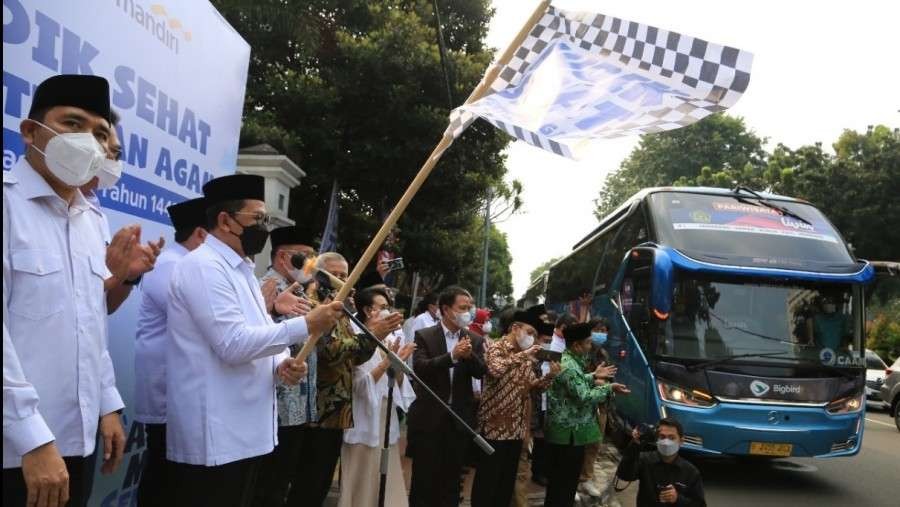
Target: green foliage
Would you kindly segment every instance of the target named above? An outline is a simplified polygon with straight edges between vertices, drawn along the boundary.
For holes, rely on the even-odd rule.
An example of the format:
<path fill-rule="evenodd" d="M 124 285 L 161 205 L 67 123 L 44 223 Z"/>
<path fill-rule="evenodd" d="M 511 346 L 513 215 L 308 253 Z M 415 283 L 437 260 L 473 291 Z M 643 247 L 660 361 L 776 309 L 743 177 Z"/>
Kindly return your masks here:
<path fill-rule="evenodd" d="M 874 309 L 875 318 L 867 324 L 867 348 L 871 349 L 877 353 L 890 365 L 900 354 L 900 297 L 895 299 L 883 307 Z"/>
<path fill-rule="evenodd" d="M 703 185 L 731 187 L 735 184 L 727 179 L 736 178 L 738 183 L 752 185 L 763 171 L 765 154 L 762 147 L 765 141 L 747 129 L 742 119 L 716 113 L 690 126 L 676 130 L 642 136 L 640 143 L 623 162 L 618 170 L 607 177 L 604 189 L 597 201 L 596 217 L 600 219 L 611 212 L 629 197 L 641 189 L 647 187 L 691 184 L 699 177 Z M 728 174 L 718 174 L 724 169 Z"/>
<path fill-rule="evenodd" d="M 561 259 L 561 257 L 554 257 L 541 264 L 531 271 L 529 277 L 529 281 L 532 282 L 541 276 L 544 272 L 549 270 L 552 265 Z"/>
<path fill-rule="evenodd" d="M 858 257 L 874 260 L 900 260 L 900 210 L 896 193 L 900 186 L 900 133 L 882 125 L 871 128 L 864 134 L 847 129 L 833 145 L 836 155 L 827 154 L 818 143 L 793 150 L 779 143 L 769 155 L 761 148 L 763 140 L 747 129 L 741 119 L 720 115 L 713 115 L 687 128 L 643 137 L 640 144 L 622 164 L 621 169 L 607 178 L 605 189 L 598 200 L 597 217 L 602 217 L 640 189 L 653 186 L 706 186 L 732 188 L 737 184 L 808 200 L 824 212 L 853 247 Z"/>
<path fill-rule="evenodd" d="M 213 0 L 218 9 L 252 47 L 241 146 L 265 142 L 287 154 L 309 175 L 291 195 L 291 218 L 316 230 L 323 228 L 332 181 L 337 180 L 341 187 L 339 249 L 352 259 L 362 251 L 434 147 L 447 124 L 449 103 L 460 104 L 477 83 L 494 55 L 482 44 L 492 12 L 486 0 L 444 0 L 439 2 L 444 28 L 452 97 L 447 97 L 447 87 L 437 42 L 432 0 L 391 0 L 376 2 L 357 0 Z M 462 273 L 469 265 L 481 265 L 481 236 L 469 238 L 490 189 L 495 194 L 518 200 L 518 192 L 504 184 L 506 135 L 481 122 L 474 125 L 445 155 L 400 220 L 400 248 L 408 266 L 430 280 L 441 280 L 443 273 Z M 492 256 L 507 262 L 491 264 L 495 290 L 503 297 L 511 292 L 508 251 L 504 238 L 492 238 Z"/>

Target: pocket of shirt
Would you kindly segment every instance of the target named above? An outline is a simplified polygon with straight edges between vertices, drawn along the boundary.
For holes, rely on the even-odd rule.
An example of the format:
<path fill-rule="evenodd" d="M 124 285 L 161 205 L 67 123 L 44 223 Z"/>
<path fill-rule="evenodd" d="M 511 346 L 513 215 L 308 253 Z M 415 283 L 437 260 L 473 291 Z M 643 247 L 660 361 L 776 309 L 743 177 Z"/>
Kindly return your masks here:
<path fill-rule="evenodd" d="M 9 312 L 34 320 L 44 319 L 62 310 L 67 296 L 66 285 L 62 270 L 63 265 L 61 257 L 57 254 L 44 250 L 20 250 L 11 252 L 11 260 L 13 275 L 9 306 Z"/>

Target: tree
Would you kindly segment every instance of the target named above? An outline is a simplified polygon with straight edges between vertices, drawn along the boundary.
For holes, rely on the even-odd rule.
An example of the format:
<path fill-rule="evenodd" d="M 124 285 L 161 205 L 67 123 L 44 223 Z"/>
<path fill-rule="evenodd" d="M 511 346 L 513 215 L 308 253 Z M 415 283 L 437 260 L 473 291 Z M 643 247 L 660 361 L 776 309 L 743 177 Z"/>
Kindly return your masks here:
<path fill-rule="evenodd" d="M 742 119 L 721 114 L 714 114 L 685 128 L 642 136 L 639 144 L 622 163 L 618 171 L 611 173 L 606 179 L 604 187 L 597 201 L 595 214 L 600 220 L 641 188 L 679 184 L 686 184 L 700 176 L 702 184 L 714 186 L 735 186 L 733 181 L 723 181 L 722 170 L 728 171 L 729 176 L 738 178 L 737 183 L 752 185 L 760 180 L 765 161 L 764 140 L 748 129 Z"/>
<path fill-rule="evenodd" d="M 414 176 L 447 125 L 449 111 L 446 83 L 437 42 L 432 0 L 390 0 L 379 2 L 356 0 L 214 0 L 220 11 L 251 44 L 252 50 L 241 145 L 267 142 L 294 159 L 309 175 L 291 195 L 291 219 L 322 229 L 333 180 L 340 185 L 341 224 L 338 237 L 339 249 L 352 259 L 359 255 Z M 399 222 L 401 250 L 409 268 L 435 280 L 446 272 L 457 272 L 480 257 L 481 248 L 468 251 L 465 259 L 459 253 L 461 238 L 467 234 L 489 191 L 507 192 L 503 151 L 510 137 L 479 121 L 448 151 Z M 451 75 L 451 94 L 457 103 L 474 88 L 494 55 L 483 44 L 492 11 L 483 0 L 439 1 Z"/>
<path fill-rule="evenodd" d="M 561 259 L 561 257 L 553 257 L 532 270 L 529 276 L 529 281 L 532 282 L 539 278 L 544 272 L 548 271 L 550 267 Z"/>
<path fill-rule="evenodd" d="M 890 364 L 900 356 L 900 299 L 895 298 L 890 303 L 874 311 L 875 316 L 867 325 L 867 347 L 871 349 L 877 353 Z"/>

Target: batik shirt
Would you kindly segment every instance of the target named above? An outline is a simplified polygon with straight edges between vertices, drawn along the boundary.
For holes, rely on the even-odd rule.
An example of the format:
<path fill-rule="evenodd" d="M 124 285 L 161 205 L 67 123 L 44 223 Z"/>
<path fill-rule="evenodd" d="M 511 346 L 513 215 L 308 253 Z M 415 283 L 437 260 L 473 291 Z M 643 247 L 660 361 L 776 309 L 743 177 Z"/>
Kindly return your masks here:
<path fill-rule="evenodd" d="M 286 385 L 280 382 L 276 386 L 276 393 L 278 409 L 278 418 L 279 426 L 294 426 L 317 422 L 317 408 L 316 404 L 317 392 L 317 355 L 314 348 L 306 360 L 308 367 L 307 376 L 296 385 Z M 279 294 L 289 287 L 290 282 L 274 269 L 270 267 L 260 281 L 261 285 L 271 278 L 276 279 L 276 293 Z M 292 345 L 289 350 L 292 356 L 297 354 L 302 346 Z M 272 318 L 276 322 L 280 322 L 290 317 L 279 315 Z"/>
<path fill-rule="evenodd" d="M 505 337 L 489 344 L 485 352 L 484 357 L 487 373 L 484 377 L 484 384 L 478 412 L 479 426 L 484 437 L 490 440 L 520 440 L 525 438 L 528 429 L 530 406 L 530 394 L 533 384 L 535 389 L 545 389 L 550 383 L 550 377 L 544 377 L 538 381 L 531 355 L 520 350 L 517 345 L 510 343 Z"/>
<path fill-rule="evenodd" d="M 611 388 L 610 384 L 595 387 L 593 373 L 585 373 L 586 359 L 566 349 L 561 358 L 561 373 L 555 378 L 548 391 L 548 423 L 545 433 L 546 440 L 552 444 L 581 446 L 601 441 L 601 435 L 596 416 L 597 405 L 610 397 Z"/>
<path fill-rule="evenodd" d="M 352 403 L 353 393 L 353 374 L 354 368 L 368 361 L 377 347 L 371 339 L 355 335 L 348 317 L 342 317 L 330 334 L 323 336 L 317 344 L 318 352 L 317 400 L 318 422 L 321 427 L 332 429 L 345 429 L 353 427 Z"/>

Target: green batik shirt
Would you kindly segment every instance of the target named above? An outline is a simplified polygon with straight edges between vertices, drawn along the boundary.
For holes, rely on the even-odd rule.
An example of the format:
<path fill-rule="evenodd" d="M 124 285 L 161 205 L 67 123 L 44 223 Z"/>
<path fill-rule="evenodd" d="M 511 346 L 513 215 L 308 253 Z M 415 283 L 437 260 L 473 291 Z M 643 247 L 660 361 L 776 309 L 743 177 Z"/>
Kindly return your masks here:
<path fill-rule="evenodd" d="M 368 361 L 374 352 L 376 347 L 372 340 L 362 335 L 355 334 L 348 318 L 344 317 L 339 320 L 330 334 L 323 336 L 317 345 L 317 413 L 319 426 L 331 429 L 347 429 L 353 427 L 352 407 L 353 389 L 353 371 L 355 367 Z"/>
<path fill-rule="evenodd" d="M 586 359 L 567 350 L 562 354 L 561 365 L 561 373 L 555 378 L 548 391 L 548 423 L 544 434 L 547 441 L 554 444 L 579 446 L 599 442 L 602 438 L 596 415 L 598 404 L 604 401 L 610 396 L 611 388 L 609 384 L 595 387 L 593 373 L 585 373 Z"/>

